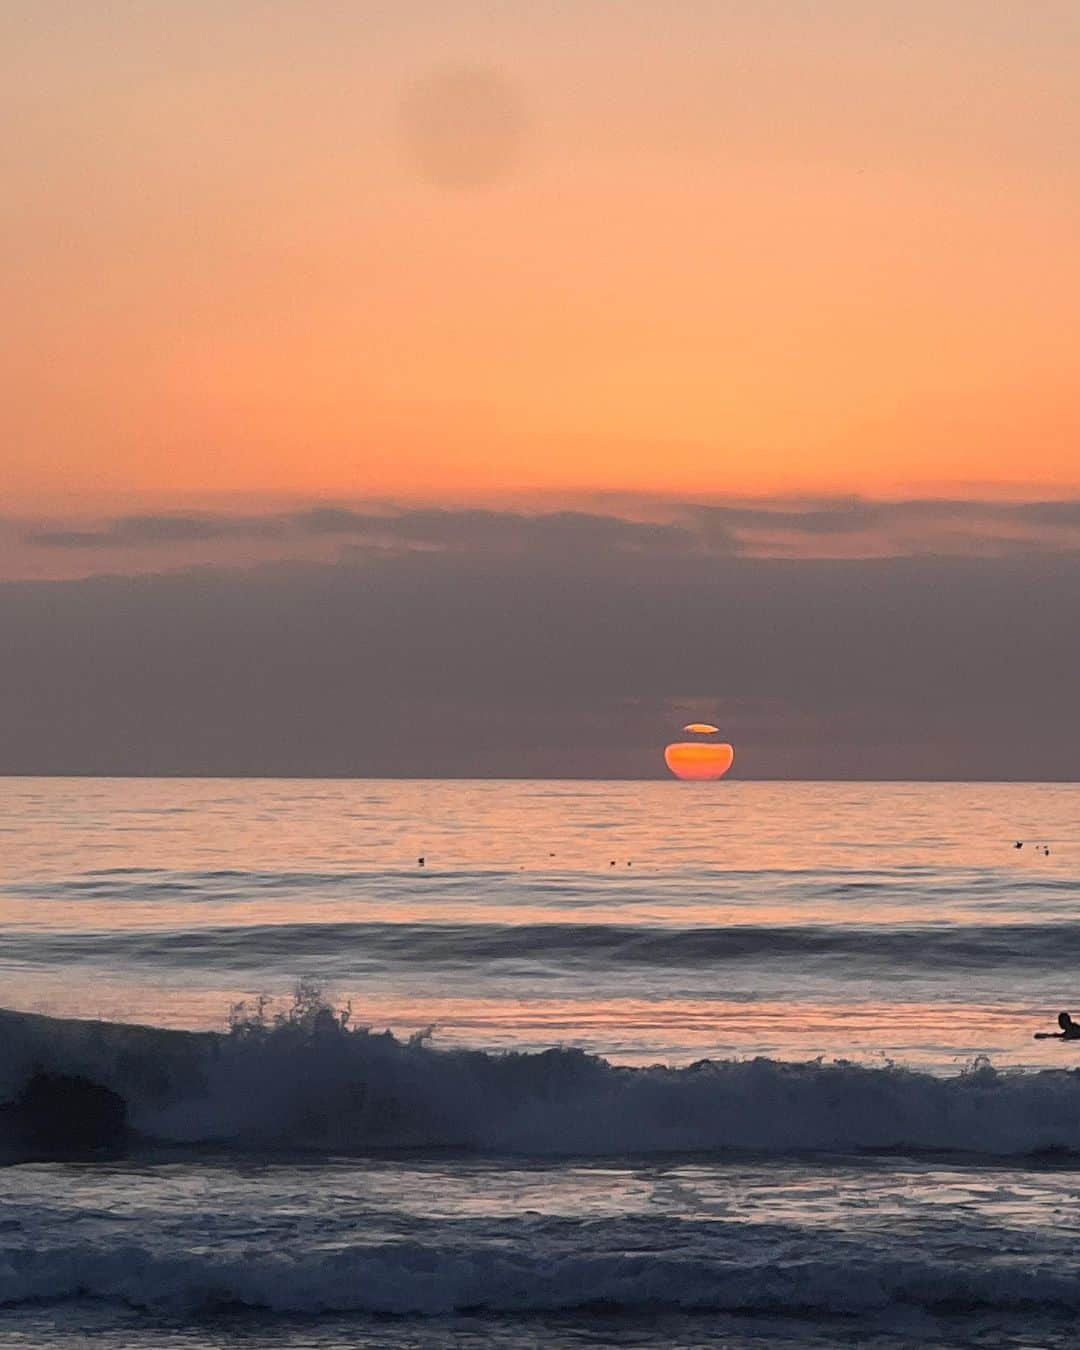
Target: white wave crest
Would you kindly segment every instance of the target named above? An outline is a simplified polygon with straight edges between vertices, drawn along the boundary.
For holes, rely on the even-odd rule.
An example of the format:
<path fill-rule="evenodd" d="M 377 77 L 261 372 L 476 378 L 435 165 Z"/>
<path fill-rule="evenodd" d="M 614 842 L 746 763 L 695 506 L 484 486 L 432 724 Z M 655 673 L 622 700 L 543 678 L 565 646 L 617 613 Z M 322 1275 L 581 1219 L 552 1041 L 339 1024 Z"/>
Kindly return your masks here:
<path fill-rule="evenodd" d="M 1080 1152 L 1080 1071 L 1001 1073 L 985 1063 L 946 1079 L 894 1067 L 868 1068 L 842 1062 L 706 1061 L 685 1068 L 627 1068 L 572 1049 L 503 1054 L 442 1050 L 327 1022 L 309 1031 L 287 1026 L 255 1037 L 201 1035 L 1 1013 L 0 1094 L 11 1099 L 35 1068 L 83 1075 L 124 1095 L 134 1129 L 157 1140 L 242 1147 L 360 1151 L 376 1148 L 448 1148 L 547 1155 L 746 1150 L 769 1152 L 876 1150 L 957 1150 L 977 1154 L 1026 1154 L 1053 1150 Z"/>

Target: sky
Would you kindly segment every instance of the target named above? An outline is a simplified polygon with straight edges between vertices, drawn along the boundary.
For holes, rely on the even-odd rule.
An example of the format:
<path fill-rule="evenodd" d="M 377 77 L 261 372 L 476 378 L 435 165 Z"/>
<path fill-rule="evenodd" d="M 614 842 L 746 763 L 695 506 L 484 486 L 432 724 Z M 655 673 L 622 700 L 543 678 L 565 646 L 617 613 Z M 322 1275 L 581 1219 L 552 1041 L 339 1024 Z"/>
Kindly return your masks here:
<path fill-rule="evenodd" d="M 329 3 L 12 0 L 1 11 L 4 301 L 0 344 L 0 772 L 663 775 L 662 745 L 686 719 L 714 721 L 739 750 L 735 772 L 751 777 L 1075 778 L 1080 536 L 1080 393 L 1074 344 L 1080 297 L 1080 8 L 1071 0 L 989 5 L 977 0 L 687 0 L 683 3 Z"/>

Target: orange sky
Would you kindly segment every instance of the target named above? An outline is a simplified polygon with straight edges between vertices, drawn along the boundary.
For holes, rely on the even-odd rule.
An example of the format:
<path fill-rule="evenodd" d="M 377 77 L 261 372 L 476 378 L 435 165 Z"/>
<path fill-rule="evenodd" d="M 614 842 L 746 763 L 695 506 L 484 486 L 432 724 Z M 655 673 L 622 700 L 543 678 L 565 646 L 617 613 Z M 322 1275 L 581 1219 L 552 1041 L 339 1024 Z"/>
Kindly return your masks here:
<path fill-rule="evenodd" d="M 374 497 L 454 501 L 558 492 L 935 494 L 973 484 L 981 494 L 1069 495 L 1080 481 L 1075 336 L 1080 290 L 1080 10 L 1072 0 L 989 7 L 981 0 L 852 0 L 596 5 L 560 0 L 540 6 L 421 2 L 161 5 L 16 0 L 3 11 L 5 203 L 0 225 L 10 275 L 0 339 L 5 512 L 15 514 L 219 499 Z"/>

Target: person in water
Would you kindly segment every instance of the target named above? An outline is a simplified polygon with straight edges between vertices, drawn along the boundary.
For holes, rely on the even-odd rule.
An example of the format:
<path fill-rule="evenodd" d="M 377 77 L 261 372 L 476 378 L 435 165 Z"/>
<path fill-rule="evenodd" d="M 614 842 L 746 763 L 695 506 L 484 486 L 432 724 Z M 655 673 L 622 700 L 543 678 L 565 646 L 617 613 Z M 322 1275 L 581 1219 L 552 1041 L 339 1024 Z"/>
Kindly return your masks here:
<path fill-rule="evenodd" d="M 1080 1024 L 1074 1022 L 1068 1012 L 1061 1012 L 1058 1016 L 1058 1024 L 1061 1030 L 1058 1034 L 1050 1033 L 1056 1038 L 1067 1040 L 1080 1040 Z"/>

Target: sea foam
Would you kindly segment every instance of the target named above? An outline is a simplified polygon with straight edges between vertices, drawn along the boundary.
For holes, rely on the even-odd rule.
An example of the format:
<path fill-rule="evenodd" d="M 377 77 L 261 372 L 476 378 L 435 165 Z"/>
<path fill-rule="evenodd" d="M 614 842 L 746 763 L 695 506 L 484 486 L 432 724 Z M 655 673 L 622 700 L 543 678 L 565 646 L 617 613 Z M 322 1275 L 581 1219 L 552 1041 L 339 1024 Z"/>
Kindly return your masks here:
<path fill-rule="evenodd" d="M 0 1097 L 11 1101 L 34 1071 L 78 1074 L 123 1096 L 131 1125 L 145 1139 L 192 1145 L 357 1152 L 390 1148 L 445 1148 L 552 1156 L 738 1150 L 762 1152 L 951 1150 L 992 1155 L 1080 1151 L 1080 1071 L 1000 1072 L 984 1061 L 946 1078 L 894 1067 L 866 1067 L 847 1062 L 704 1061 L 685 1067 L 628 1068 L 568 1047 L 524 1054 L 453 1050 L 324 1022 L 311 1031 L 285 1026 L 252 1036 L 187 1033 L 3 1012 L 0 1016 Z"/>

